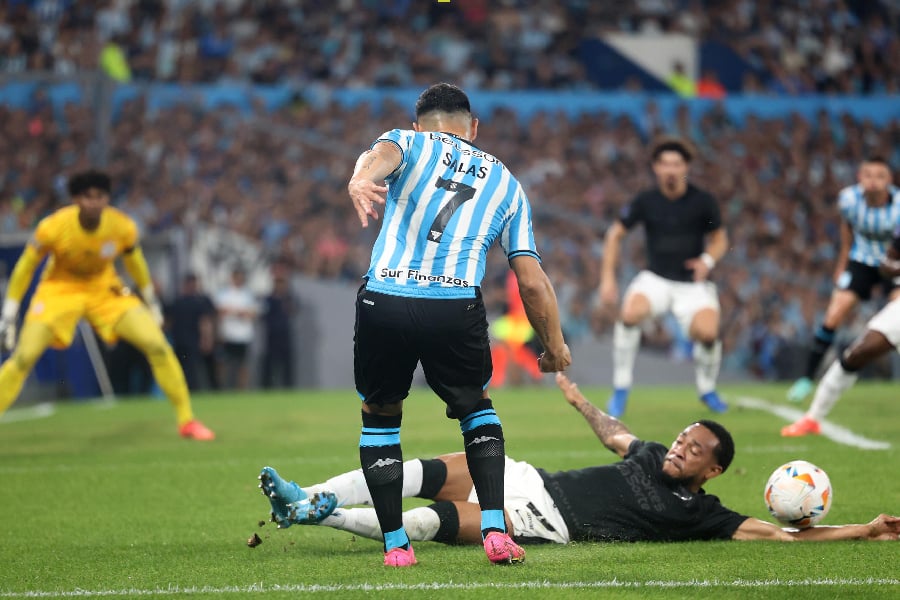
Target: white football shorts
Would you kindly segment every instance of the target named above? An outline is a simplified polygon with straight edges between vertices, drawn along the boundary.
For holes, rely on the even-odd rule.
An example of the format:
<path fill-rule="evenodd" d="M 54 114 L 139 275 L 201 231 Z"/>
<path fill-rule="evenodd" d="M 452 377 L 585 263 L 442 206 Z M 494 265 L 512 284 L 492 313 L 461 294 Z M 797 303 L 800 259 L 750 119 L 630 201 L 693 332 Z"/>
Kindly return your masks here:
<path fill-rule="evenodd" d="M 651 315 L 655 318 L 670 312 L 674 315 L 685 335 L 689 334 L 691 322 L 696 313 L 703 309 L 712 308 L 718 312 L 720 308 L 716 285 L 710 281 L 696 282 L 684 282 L 667 279 L 647 270 L 642 270 L 632 281 L 626 291 L 625 296 L 636 293 L 640 293 L 649 299 L 651 310 Z"/>
<path fill-rule="evenodd" d="M 886 305 L 868 321 L 867 328 L 878 332 L 884 335 L 893 346 L 900 351 L 900 298 L 890 302 Z"/>
<path fill-rule="evenodd" d="M 570 542 L 568 529 L 552 498 L 546 490 L 542 478 L 535 468 L 526 462 L 516 461 L 506 457 L 505 464 L 505 482 L 504 505 L 513 527 L 512 535 L 524 538 L 537 538 L 557 543 L 564 544 Z M 469 502 L 478 503 L 477 495 L 473 487 L 468 499 Z"/>

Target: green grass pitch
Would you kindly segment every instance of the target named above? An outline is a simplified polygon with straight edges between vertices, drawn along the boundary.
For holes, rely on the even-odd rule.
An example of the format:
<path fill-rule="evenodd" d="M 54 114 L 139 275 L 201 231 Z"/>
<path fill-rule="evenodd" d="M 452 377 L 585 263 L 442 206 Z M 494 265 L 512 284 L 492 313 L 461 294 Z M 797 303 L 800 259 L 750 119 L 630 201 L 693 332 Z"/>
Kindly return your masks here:
<path fill-rule="evenodd" d="M 894 542 L 778 543 L 585 544 L 529 546 L 527 563 L 510 567 L 489 566 L 480 548 L 417 543 L 418 567 L 400 570 L 382 567 L 380 543 L 322 527 L 295 527 L 282 531 L 258 522 L 267 518 L 268 504 L 256 487 L 259 468 L 269 464 L 304 485 L 358 466 L 359 406 L 355 393 L 347 390 L 204 395 L 194 398 L 196 414 L 219 434 L 215 443 L 189 442 L 176 436 L 173 413 L 165 401 L 145 399 L 123 400 L 115 404 L 63 403 L 48 417 L 19 421 L 29 409 L 13 409 L 0 426 L 0 598 L 137 597 L 225 598 L 322 596 L 431 598 L 518 597 L 562 598 L 577 597 L 691 598 L 707 592 L 721 597 L 900 598 L 900 545 Z M 900 513 L 900 408 L 896 387 L 888 384 L 859 384 L 837 405 L 830 420 L 864 437 L 892 444 L 888 450 L 864 450 L 823 438 L 782 439 L 778 431 L 787 420 L 763 410 L 736 407 L 717 418 L 734 433 L 738 451 L 731 470 L 706 486 L 733 509 L 767 519 L 761 491 L 770 471 L 786 460 L 804 458 L 827 470 L 834 487 L 834 502 L 825 524 L 868 521 L 880 512 Z M 495 391 L 493 396 L 506 433 L 508 454 L 550 470 L 610 462 L 616 458 L 601 446 L 581 417 L 568 406 L 549 379 L 543 387 Z M 668 444 L 691 420 L 710 416 L 687 387 L 637 387 L 624 420 L 636 435 Z M 407 399 L 402 436 L 406 459 L 462 449 L 458 424 L 445 418 L 441 402 L 421 388 Z M 724 398 L 754 397 L 785 408 L 784 386 L 748 385 L 722 388 Z M 607 390 L 587 388 L 586 395 L 602 407 Z M 252 550 L 245 541 L 257 532 L 264 542 Z"/>

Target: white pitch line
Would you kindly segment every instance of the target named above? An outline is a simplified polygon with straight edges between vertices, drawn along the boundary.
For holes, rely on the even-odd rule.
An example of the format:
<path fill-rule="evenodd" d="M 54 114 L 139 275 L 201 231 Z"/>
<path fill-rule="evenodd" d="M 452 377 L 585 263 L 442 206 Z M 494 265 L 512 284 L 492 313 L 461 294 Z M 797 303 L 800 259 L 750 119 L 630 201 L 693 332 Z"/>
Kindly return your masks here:
<path fill-rule="evenodd" d="M 0 423 L 5 423 L 26 421 L 49 417 L 55 413 L 55 408 L 53 403 L 42 403 L 33 406 L 14 409 L 9 411 L 0 418 Z"/>
<path fill-rule="evenodd" d="M 189 587 L 173 586 L 151 589 L 124 589 L 90 590 L 78 588 L 71 590 L 49 591 L 0 592 L 0 598 L 67 598 L 71 597 L 154 596 L 237 594 L 241 595 L 279 592 L 298 593 L 325 593 L 363 591 L 368 592 L 397 591 L 503 589 L 594 589 L 613 588 L 632 589 L 723 588 L 826 587 L 849 586 L 856 587 L 883 586 L 900 586 L 900 580 L 887 578 L 821 578 L 817 579 L 779 579 L 757 580 L 738 579 L 728 580 L 652 580 L 644 582 L 619 580 L 559 582 L 539 581 L 485 583 L 451 583 L 437 582 L 414 584 L 391 583 L 379 584 L 290 584 L 286 585 L 257 583 L 245 586 L 231 586 L 219 587 L 205 586 Z"/>
<path fill-rule="evenodd" d="M 820 420 L 821 435 L 835 442 L 842 444 L 867 450 L 886 450 L 892 448 L 889 442 L 873 440 L 855 433 L 848 429 L 834 424 L 825 420 Z M 803 411 L 785 406 L 774 404 L 758 398 L 750 397 L 739 397 L 736 401 L 737 405 L 746 408 L 762 410 L 783 418 L 791 423 L 805 415 Z"/>

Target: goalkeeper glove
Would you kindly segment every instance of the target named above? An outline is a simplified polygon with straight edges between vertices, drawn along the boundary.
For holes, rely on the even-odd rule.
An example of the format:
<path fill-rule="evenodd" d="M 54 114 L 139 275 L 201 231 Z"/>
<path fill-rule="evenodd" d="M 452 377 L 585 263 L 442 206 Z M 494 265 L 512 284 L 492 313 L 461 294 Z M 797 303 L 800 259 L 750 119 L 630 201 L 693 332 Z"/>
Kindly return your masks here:
<path fill-rule="evenodd" d="M 141 295 L 157 325 L 162 326 L 164 321 L 163 312 L 152 285 L 147 285 L 141 291 Z"/>
<path fill-rule="evenodd" d="M 16 339 L 16 319 L 19 307 L 19 302 L 11 299 L 6 299 L 3 304 L 0 310 L 0 345 L 4 349 L 10 351 L 14 348 Z"/>

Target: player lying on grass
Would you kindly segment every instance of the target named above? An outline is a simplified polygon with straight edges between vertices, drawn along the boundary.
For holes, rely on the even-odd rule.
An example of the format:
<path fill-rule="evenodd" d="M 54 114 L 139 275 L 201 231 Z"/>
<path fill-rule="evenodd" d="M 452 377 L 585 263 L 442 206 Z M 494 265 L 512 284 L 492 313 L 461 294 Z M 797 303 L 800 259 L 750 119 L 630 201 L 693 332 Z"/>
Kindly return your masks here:
<path fill-rule="evenodd" d="M 639 440 L 621 422 L 594 406 L 564 374 L 557 374 L 556 381 L 567 401 L 581 413 L 603 444 L 624 459 L 616 463 L 550 473 L 526 463 L 506 458 L 505 510 L 508 528 L 518 542 L 622 541 L 743 540 L 783 540 L 897 539 L 900 529 L 900 517 L 880 515 L 868 524 L 814 527 L 803 530 L 792 530 L 734 512 L 703 491 L 703 484 L 727 470 L 735 451 L 730 433 L 718 423 L 704 420 L 693 423 L 683 430 L 668 449 L 661 444 Z M 403 512 L 403 523 L 412 541 L 481 544 L 480 513 L 463 454 L 457 452 L 428 460 L 417 459 L 404 462 L 403 496 L 433 499 L 435 503 Z M 273 521 L 281 528 L 296 524 L 321 524 L 380 541 L 381 533 L 373 508 L 342 508 L 349 505 L 372 504 L 361 471 L 346 472 L 319 484 L 303 488 L 281 478 L 273 468 L 265 466 L 260 475 L 261 487 L 271 504 Z"/>

